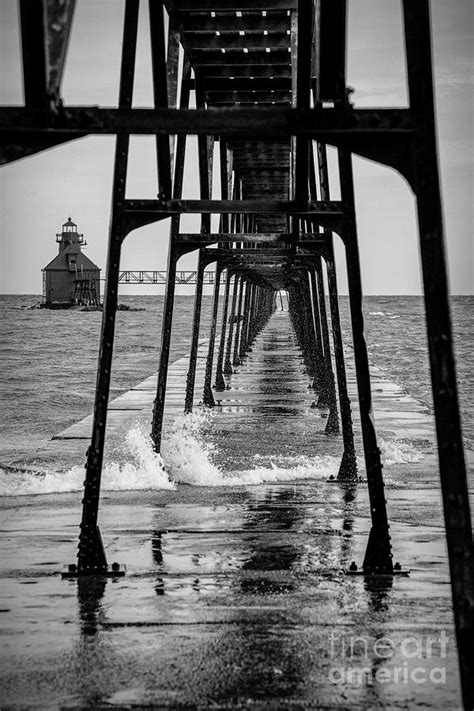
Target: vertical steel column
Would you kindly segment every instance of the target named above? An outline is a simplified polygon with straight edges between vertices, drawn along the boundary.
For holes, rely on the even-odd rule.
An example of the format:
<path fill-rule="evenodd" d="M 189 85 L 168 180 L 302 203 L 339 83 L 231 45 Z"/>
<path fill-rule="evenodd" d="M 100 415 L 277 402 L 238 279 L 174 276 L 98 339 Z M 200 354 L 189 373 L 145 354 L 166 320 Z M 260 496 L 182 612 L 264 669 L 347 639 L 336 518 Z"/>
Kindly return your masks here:
<path fill-rule="evenodd" d="M 308 329 L 305 330 L 302 323 L 302 318 L 301 307 L 303 299 L 301 284 L 302 283 L 292 284 L 288 291 L 289 295 L 289 311 L 292 325 L 305 365 L 307 365 L 306 356 L 307 346 L 304 339 L 307 338 Z M 300 308 L 296 308 L 296 304 L 299 304 Z"/>
<path fill-rule="evenodd" d="M 79 541 L 77 573 L 82 574 L 107 573 L 107 562 L 97 522 L 106 425 L 115 329 L 121 246 L 126 233 L 123 221 L 123 205 L 125 194 L 129 144 L 129 134 L 118 134 L 116 141 L 113 186 L 112 211 L 106 272 L 107 276 L 104 299 L 101 338 L 91 442 L 87 455 L 86 470 L 81 527 Z M 130 108 L 132 103 L 138 20 L 138 0 L 127 0 L 125 8 L 120 81 L 119 108 Z"/>
<path fill-rule="evenodd" d="M 215 401 L 213 395 L 211 386 L 214 354 L 215 343 L 219 303 L 219 295 L 222 267 L 218 262 L 216 265 L 214 289 L 213 302 L 213 306 L 210 330 L 209 342 L 204 381 L 203 400 L 204 405 L 211 407 L 215 406 Z"/>
<path fill-rule="evenodd" d="M 154 402 L 151 435 L 155 452 L 160 452 L 163 424 L 170 347 L 173 315 L 177 262 L 180 256 L 178 242 L 180 219 L 180 215 L 174 215 L 171 220 L 167 278 L 163 311 L 160 358 L 157 382 L 157 394 Z M 185 155 L 186 147 L 186 135 L 178 136 L 176 144 L 176 155 L 173 194 L 174 199 L 179 199 L 182 194 Z M 189 103 L 189 90 L 186 80 L 190 75 L 190 64 L 185 60 L 183 67 L 183 78 L 180 101 L 181 108 L 187 108 Z"/>
<path fill-rule="evenodd" d="M 311 271 L 305 270 L 301 286 L 297 288 L 300 293 L 299 298 L 300 306 L 302 307 L 301 311 L 297 316 L 297 320 L 300 333 L 300 341 L 307 373 L 312 380 L 316 377 L 321 362 L 318 351 L 318 335 L 316 329 L 317 317 L 317 313 L 314 307 L 314 293 L 310 287 Z"/>
<path fill-rule="evenodd" d="M 321 261 L 321 257 L 317 255 L 315 261 L 315 267 L 322 332 L 322 336 L 324 352 L 325 374 L 325 384 L 327 403 L 329 407 L 329 414 L 327 424 L 325 430 L 326 434 L 339 434 L 339 426 L 334 375 L 332 367 L 331 353 L 329 335 L 324 285 Z"/>
<path fill-rule="evenodd" d="M 212 189 L 211 185 L 212 179 L 212 160 L 209 149 L 209 137 L 206 135 L 198 135 L 198 155 L 200 194 L 201 199 L 206 200 L 210 199 Z M 196 104 L 197 108 L 205 108 L 205 98 L 204 83 L 199 74 L 195 74 L 195 84 Z M 207 234 L 211 231 L 211 214 L 203 214 L 201 217 L 201 232 Z"/>
<path fill-rule="evenodd" d="M 203 251 L 201 248 L 199 252 L 194 303 L 192 333 L 191 348 L 189 362 L 189 367 L 187 375 L 185 402 L 184 412 L 187 414 L 191 413 L 193 409 L 193 405 L 197 359 L 199 340 L 199 335 L 202 305 L 203 283 L 205 266 L 205 262 L 203 258 Z"/>
<path fill-rule="evenodd" d="M 312 65 L 311 59 L 312 55 L 313 23 L 314 5 L 312 0 L 298 0 L 297 9 L 291 13 L 291 31 L 292 83 L 292 105 L 299 109 L 305 109 L 310 107 Z M 302 207 L 308 202 L 309 193 L 308 186 L 309 164 L 309 139 L 303 136 L 296 136 L 291 141 L 293 154 L 294 196 L 296 203 Z M 292 233 L 294 237 L 298 238 L 300 221 L 298 217 L 292 217 Z"/>
<path fill-rule="evenodd" d="M 242 200 L 243 196 L 243 192 L 242 179 L 240 178 L 235 181 L 234 190 L 236 194 L 236 198 L 235 199 Z M 236 213 L 236 220 L 235 229 L 236 233 L 242 232 L 243 220 L 243 215 L 240 213 Z"/>
<path fill-rule="evenodd" d="M 246 286 L 246 290 L 245 294 L 243 319 L 240 334 L 239 358 L 241 359 L 245 356 L 248 346 L 248 332 L 250 313 L 250 306 L 253 289 L 253 284 L 247 281 Z"/>
<path fill-rule="evenodd" d="M 362 433 L 364 448 L 372 525 L 363 564 L 364 571 L 368 573 L 378 572 L 393 573 L 392 557 L 381 461 L 373 418 L 369 364 L 364 332 L 364 322 L 362 306 L 362 288 L 355 211 L 352 166 L 352 158 L 350 152 L 339 149 L 339 168 L 341 187 L 341 196 L 345 217 L 344 232 L 343 236 L 346 250 L 352 328 Z"/>
<path fill-rule="evenodd" d="M 315 293 L 311 288 L 311 272 L 306 266 L 302 273 L 300 284 L 295 285 L 294 291 L 295 297 L 293 306 L 294 316 L 294 322 L 299 344 L 301 348 L 304 362 L 306 368 L 306 372 L 313 382 L 318 377 L 318 372 L 322 357 L 319 356 L 318 344 L 319 344 L 316 328 L 317 318 L 318 315 L 315 307 L 314 298 Z M 310 387 L 314 387 L 313 383 Z"/>
<path fill-rule="evenodd" d="M 304 358 L 303 346 L 304 348 L 303 339 L 304 328 L 302 328 L 301 317 L 301 312 L 302 296 L 301 289 L 293 284 L 293 285 L 288 288 L 288 305 L 291 323 L 293 328 L 298 345 Z"/>
<path fill-rule="evenodd" d="M 253 285 L 250 306 L 249 315 L 249 319 L 247 337 L 247 351 L 251 350 L 251 346 L 253 342 L 255 336 L 256 314 L 258 296 L 259 288 L 257 285 Z"/>
<path fill-rule="evenodd" d="M 440 186 L 438 172 L 431 53 L 429 3 L 425 0 L 419 0 L 415 3 L 403 0 L 410 110 L 417 126 L 417 135 L 412 150 L 415 175 L 414 184 L 417 200 L 418 223 L 425 301 L 425 308 L 442 493 L 455 622 L 464 706 L 467 710 L 474 708 L 474 560 L 471 520 L 459 409 L 450 317 Z"/>
<path fill-rule="evenodd" d="M 227 141 L 220 136 L 219 141 L 220 176 L 221 188 L 221 199 L 226 201 L 229 197 L 229 181 L 228 168 L 227 145 Z M 229 215 L 225 213 L 221 215 L 220 222 L 220 231 L 224 233 L 229 233 Z"/>
<path fill-rule="evenodd" d="M 173 316 L 177 262 L 179 258 L 177 239 L 179 232 L 180 215 L 174 215 L 171 220 L 170 239 L 167 273 L 162 325 L 160 359 L 158 371 L 156 397 L 154 401 L 151 437 L 153 441 L 154 451 L 161 452 L 161 444 L 167 380 Z"/>
<path fill-rule="evenodd" d="M 321 268 L 314 273 L 311 269 L 310 276 L 313 298 L 313 305 L 315 316 L 315 324 L 318 341 L 318 366 L 317 377 L 314 386 L 319 391 L 318 406 L 327 406 L 331 409 L 326 429 L 328 434 L 333 430 L 338 431 L 337 415 L 331 407 L 331 402 L 335 404 L 335 394 L 333 400 L 331 392 L 331 384 L 334 389 L 334 377 L 332 373 L 332 367 L 329 346 L 329 339 L 324 337 L 327 332 L 327 318 L 324 297 L 324 290 L 320 287 L 323 286 Z M 309 173 L 310 196 L 312 200 L 318 200 L 313 147 L 312 141 L 309 147 L 310 156 Z M 319 231 L 315 233 L 312 222 L 306 221 L 306 228 L 309 233 L 320 235 Z M 319 251 L 315 255 L 315 268 L 320 262 Z M 330 198 L 321 196 L 322 201 Z"/>
<path fill-rule="evenodd" d="M 48 96 L 47 55 L 47 31 L 45 26 L 46 0 L 20 0 L 19 5 L 24 91 L 25 106 L 46 109 L 50 100 Z"/>
<path fill-rule="evenodd" d="M 223 391 L 227 387 L 223 375 L 223 371 L 224 353 L 226 336 L 230 290 L 232 275 L 229 269 L 227 271 L 226 284 L 222 316 L 219 348 L 216 368 L 215 383 L 214 388 L 218 391 Z"/>
<path fill-rule="evenodd" d="M 149 0 L 150 36 L 152 60 L 152 72 L 154 103 L 156 108 L 168 108 L 168 75 L 165 44 L 165 32 L 162 0 Z M 156 135 L 156 142 L 158 177 L 158 197 L 164 200 L 170 199 L 172 192 L 170 141 L 169 135 Z M 175 62 L 178 57 L 174 57 Z"/>
<path fill-rule="evenodd" d="M 234 333 L 234 326 L 237 317 L 236 313 L 237 295 L 239 289 L 240 277 L 237 273 L 234 279 L 231 308 L 231 313 L 229 321 L 229 327 L 226 347 L 225 360 L 223 368 L 223 373 L 230 376 L 233 372 L 231 358 L 233 337 Z"/>
<path fill-rule="evenodd" d="M 318 393 L 318 406 L 327 406 L 328 404 L 325 371 L 325 356 L 323 348 L 322 329 L 319 302 L 319 297 L 314 270 L 310 268 L 309 273 L 309 278 L 311 287 L 312 299 L 312 310 L 314 321 L 313 331 L 311 333 L 314 338 L 312 338 L 311 350 L 313 354 L 314 364 L 313 371 L 311 375 L 314 379 L 313 387 Z"/>
<path fill-rule="evenodd" d="M 252 331 L 252 343 L 259 333 L 261 329 L 262 320 L 263 316 L 263 290 L 261 286 L 257 286 L 256 300 L 255 305 L 255 310 L 254 323 Z"/>
<path fill-rule="evenodd" d="M 357 460 L 355 451 L 352 416 L 351 406 L 347 388 L 346 372 L 342 339 L 338 299 L 337 281 L 332 243 L 325 247 L 325 257 L 328 281 L 330 307 L 333 335 L 333 339 L 339 397 L 344 450 L 337 477 L 339 481 L 355 480 L 357 476 Z"/>
<path fill-rule="evenodd" d="M 248 286 L 243 276 L 241 276 L 239 284 L 239 294 L 237 316 L 235 328 L 235 338 L 233 356 L 233 365 L 236 366 L 240 365 L 240 344 L 242 329 L 242 312 L 244 297 L 244 292 L 247 290 Z"/>
<path fill-rule="evenodd" d="M 357 460 L 355 451 L 351 405 L 348 392 L 339 308 L 338 292 L 332 232 L 324 230 L 325 246 L 323 255 L 326 263 L 334 349 L 337 382 L 338 388 L 344 450 L 337 478 L 341 481 L 357 479 Z M 317 145 L 320 191 L 322 200 L 330 200 L 329 180 L 326 145 L 318 141 Z M 314 165 L 314 159 L 312 155 L 312 165 Z"/>
<path fill-rule="evenodd" d="M 177 108 L 178 94 L 179 68 L 179 61 L 181 32 L 179 18 L 176 12 L 168 12 L 168 42 L 166 60 L 167 82 L 168 108 Z M 177 136 L 173 135 L 169 137 L 170 148 L 170 169 L 172 175 L 174 161 L 176 138 Z"/>

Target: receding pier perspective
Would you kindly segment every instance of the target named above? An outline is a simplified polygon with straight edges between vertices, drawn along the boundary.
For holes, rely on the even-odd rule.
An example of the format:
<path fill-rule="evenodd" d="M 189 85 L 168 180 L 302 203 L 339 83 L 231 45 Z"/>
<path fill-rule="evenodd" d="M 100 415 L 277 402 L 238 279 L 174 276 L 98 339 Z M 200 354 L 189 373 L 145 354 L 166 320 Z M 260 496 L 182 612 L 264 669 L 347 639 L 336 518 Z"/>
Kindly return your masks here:
<path fill-rule="evenodd" d="M 474 708 L 474 569 L 472 528 L 451 329 L 434 111 L 429 0 L 402 0 L 409 107 L 355 109 L 346 80 L 346 0 L 149 0 L 154 109 L 133 107 L 140 0 L 125 0 L 118 107 L 67 105 L 61 91 L 75 0 L 19 0 L 25 105 L 0 107 L 1 160 L 7 163 L 88 135 L 115 135 L 112 200 L 94 413 L 58 432 L 37 451 L 37 462 L 86 457 L 81 513 L 46 502 L 43 515 L 57 535 L 64 568 L 44 582 L 41 620 L 62 591 L 42 642 L 45 657 L 31 651 L 17 657 L 27 691 L 20 691 L 19 672 L 6 662 L 10 692 L 4 708 L 33 708 L 36 693 L 39 708 L 256 708 L 267 709 Z M 395 168 L 415 194 L 433 399 L 433 416 L 370 361 L 364 331 L 363 299 L 352 154 Z M 157 371 L 118 397 L 110 397 L 119 284 L 166 284 Z M 99 268 L 81 253 L 82 238 L 70 216 L 58 236 L 59 254 L 45 269 L 49 307 L 70 303 L 100 305 Z M 147 467 L 165 482 L 149 501 L 125 490 L 102 506 L 109 449 L 115 453 L 137 425 L 148 432 Z M 170 219 L 168 263 L 164 271 L 129 271 L 120 266 L 123 241 L 133 242 L 135 229 Z M 155 135 L 158 182 L 155 199 L 127 197 L 126 185 L 131 136 Z M 166 465 L 185 436 L 205 438 L 215 470 L 198 481 L 168 479 Z M 385 437 L 438 443 L 412 470 L 388 470 L 382 455 Z M 179 283 L 195 285 L 190 338 L 184 355 L 170 357 Z M 302 465 L 290 484 L 266 471 L 258 483 L 259 464 L 271 451 L 278 459 L 321 456 L 318 472 Z M 342 241 L 346 260 L 351 347 L 343 340 L 334 241 Z M 188 136 L 197 136 L 200 199 L 183 199 L 183 177 L 190 158 Z M 39 524 L 27 553 L 29 564 L 39 555 L 49 561 L 47 529 Z M 77 615 L 82 642 L 74 642 L 73 662 L 56 675 Z M 355 685 L 345 674 L 350 649 L 352 667 L 370 667 L 370 683 Z M 416 639 L 423 643 L 426 685 L 417 683 Z M 203 294 L 210 285 L 213 291 L 208 327 L 202 328 Z M 194 251 L 199 255 L 196 271 L 180 270 L 179 260 Z M 200 229 L 185 232 L 181 217 L 199 215 Z M 399 677 L 383 678 L 387 658 Z M 337 151 L 337 166 L 329 166 L 327 146 Z M 27 590 L 12 593 L 27 609 Z M 28 615 L 17 624 L 30 634 Z M 191 457 L 183 465 L 190 472 L 198 462 Z M 453 633 L 447 655 L 444 629 Z"/>

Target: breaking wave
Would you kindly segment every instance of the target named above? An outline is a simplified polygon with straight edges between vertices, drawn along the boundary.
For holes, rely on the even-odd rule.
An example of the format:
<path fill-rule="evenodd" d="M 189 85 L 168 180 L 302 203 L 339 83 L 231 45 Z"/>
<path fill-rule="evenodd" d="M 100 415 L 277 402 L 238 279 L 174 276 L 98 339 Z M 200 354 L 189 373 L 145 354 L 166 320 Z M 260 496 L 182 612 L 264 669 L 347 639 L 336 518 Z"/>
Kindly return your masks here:
<path fill-rule="evenodd" d="M 294 456 L 274 455 L 268 456 L 256 455 L 252 458 L 255 466 L 244 470 L 224 471 L 213 462 L 216 447 L 207 439 L 213 411 L 203 409 L 191 415 L 183 415 L 177 418 L 171 432 L 164 438 L 161 455 L 154 452 L 151 439 L 141 426 L 135 425 L 126 435 L 123 462 L 111 462 L 104 466 L 102 476 L 102 490 L 107 491 L 159 490 L 173 490 L 180 484 L 209 487 L 253 486 L 259 484 L 314 479 L 324 479 L 337 475 L 340 459 L 334 456 L 325 455 L 310 457 L 304 455 Z M 62 493 L 79 491 L 83 488 L 84 466 L 75 466 L 65 472 L 58 472 L 36 469 L 6 467 L 0 470 L 0 490 L 3 495 L 11 496 Z M 381 440 L 380 445 L 383 463 L 387 465 L 420 461 L 425 456 L 409 442 L 402 440 Z M 361 472 L 363 469 L 363 459 L 359 458 Z"/>
<path fill-rule="evenodd" d="M 406 440 L 397 440 L 399 439 L 387 440 L 380 437 L 379 442 L 383 464 L 387 466 L 403 463 L 413 463 L 423 460 L 425 455 L 410 442 Z"/>

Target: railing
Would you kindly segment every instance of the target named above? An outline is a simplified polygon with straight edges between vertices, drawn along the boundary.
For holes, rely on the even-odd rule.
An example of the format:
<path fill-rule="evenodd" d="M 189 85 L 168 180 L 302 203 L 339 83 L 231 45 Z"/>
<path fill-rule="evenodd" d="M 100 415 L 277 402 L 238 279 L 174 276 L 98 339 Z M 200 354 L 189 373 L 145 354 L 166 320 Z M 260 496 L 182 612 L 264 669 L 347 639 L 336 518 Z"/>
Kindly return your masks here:
<path fill-rule="evenodd" d="M 119 284 L 147 285 L 154 284 L 166 284 L 167 278 L 167 271 L 122 271 L 119 275 Z M 175 284 L 188 285 L 196 284 L 197 272 L 195 269 L 194 271 L 177 271 Z M 204 271 L 204 284 L 213 285 L 215 282 L 215 271 Z M 226 277 L 223 273 L 221 277 L 221 283 L 224 283 Z"/>

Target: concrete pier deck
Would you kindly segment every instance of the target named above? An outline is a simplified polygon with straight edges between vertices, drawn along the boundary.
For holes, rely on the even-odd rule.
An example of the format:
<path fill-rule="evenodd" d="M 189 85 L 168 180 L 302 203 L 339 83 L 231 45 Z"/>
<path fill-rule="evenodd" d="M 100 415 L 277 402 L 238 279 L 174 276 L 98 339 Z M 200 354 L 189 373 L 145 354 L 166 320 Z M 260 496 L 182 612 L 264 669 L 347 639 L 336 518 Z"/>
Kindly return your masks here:
<path fill-rule="evenodd" d="M 109 561 L 127 565 L 127 576 L 121 579 L 62 581 L 58 571 L 74 558 L 80 511 L 80 493 L 4 499 L 2 506 L 4 539 L 1 568 L 3 648 L 1 709 L 364 709 L 461 708 L 447 563 L 431 417 L 424 408 L 373 368 L 375 422 L 388 444 L 384 456 L 390 459 L 390 437 L 410 439 L 419 457 L 384 467 L 394 558 L 411 571 L 409 577 L 369 579 L 345 574 L 351 561 L 362 562 L 370 524 L 366 484 L 342 485 L 327 482 L 327 474 L 341 448 L 340 438 L 324 436 L 325 413 L 310 407 L 316 395 L 308 388 L 286 313 L 276 312 L 221 395 L 207 435 L 217 448 L 214 460 L 230 474 L 254 469 L 278 470 L 280 479 L 257 485 L 203 487 L 180 485 L 173 491 L 104 492 L 99 520 Z M 117 414 L 117 436 L 133 414 L 150 420 L 149 397 L 154 398 L 153 378 L 110 404 Z M 171 366 L 167 422 L 182 408 L 182 385 L 188 365 L 184 360 Z M 283 480 L 280 470 L 300 454 L 306 479 Z M 74 446 L 84 440 L 67 437 L 91 426 L 84 420 L 50 446 Z M 277 430 L 280 460 L 271 466 Z M 354 396 L 354 371 L 348 359 L 348 379 Z M 312 475 L 306 474 L 314 456 L 322 456 Z"/>
<path fill-rule="evenodd" d="M 157 374 L 155 373 L 131 389 L 111 401 L 108 406 L 107 427 L 107 436 L 122 438 L 124 433 L 136 422 L 150 420 L 157 388 Z M 165 425 L 169 427 L 174 418 L 183 411 L 184 396 L 189 360 L 189 356 L 184 356 L 171 363 L 168 373 L 166 396 Z M 53 437 L 53 441 L 62 440 L 68 440 L 72 443 L 76 440 L 90 440 L 92 431 L 92 413 L 85 418 L 65 429 Z M 197 358 L 195 390 L 195 397 L 199 402 L 199 397 L 202 392 L 205 366 L 208 349 L 208 340 L 204 339 L 199 342 Z"/>

